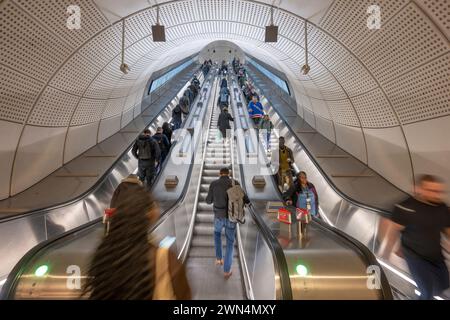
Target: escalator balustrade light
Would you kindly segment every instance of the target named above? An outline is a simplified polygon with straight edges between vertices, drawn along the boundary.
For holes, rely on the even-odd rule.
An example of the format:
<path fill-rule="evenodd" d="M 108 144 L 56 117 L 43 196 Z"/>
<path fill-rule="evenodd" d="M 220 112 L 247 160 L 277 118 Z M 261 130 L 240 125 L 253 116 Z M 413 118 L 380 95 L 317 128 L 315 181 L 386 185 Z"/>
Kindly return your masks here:
<path fill-rule="evenodd" d="M 35 276 L 37 277 L 41 277 L 45 276 L 48 272 L 49 268 L 47 265 L 42 265 L 38 267 L 35 271 Z"/>
<path fill-rule="evenodd" d="M 296 266 L 296 271 L 298 275 L 302 277 L 306 277 L 308 274 L 308 268 L 307 270 L 306 266 L 300 264 Z"/>

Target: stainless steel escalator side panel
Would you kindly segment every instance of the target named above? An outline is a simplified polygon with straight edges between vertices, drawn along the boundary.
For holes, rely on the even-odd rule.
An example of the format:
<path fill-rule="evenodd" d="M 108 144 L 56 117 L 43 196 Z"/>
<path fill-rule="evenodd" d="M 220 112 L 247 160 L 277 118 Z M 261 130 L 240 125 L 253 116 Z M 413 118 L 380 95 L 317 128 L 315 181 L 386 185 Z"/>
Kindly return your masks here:
<path fill-rule="evenodd" d="M 337 228 L 357 240 L 365 246 L 371 251 L 376 253 L 377 248 L 382 240 L 376 237 L 379 221 L 384 217 L 376 210 L 370 210 L 370 208 L 364 208 L 352 203 L 339 194 L 330 184 L 309 156 L 291 130 L 296 130 L 296 128 L 288 126 L 271 105 L 268 100 L 264 97 L 264 107 L 268 110 L 275 127 L 280 130 L 280 135 L 284 135 L 286 139 L 286 144 L 290 146 L 294 152 L 295 163 L 302 165 L 299 169 L 308 173 L 308 180 L 315 184 L 320 200 L 320 212 L 326 222 L 330 225 Z M 262 97 L 263 92 L 259 91 Z"/>
<path fill-rule="evenodd" d="M 383 299 L 383 293 L 379 288 L 371 289 L 367 285 L 369 280 L 368 267 L 368 262 L 358 248 L 350 241 L 328 230 L 316 223 L 311 223 L 306 239 L 298 239 L 295 232 L 295 227 L 291 229 L 277 221 L 276 216 L 263 214 L 263 219 L 277 238 L 284 251 L 289 269 L 293 298 L 297 300 L 328 299 Z M 279 135 L 285 137 L 287 145 L 292 146 L 295 158 L 295 163 L 304 163 L 306 154 L 299 144 L 294 144 L 294 137 L 291 132 L 283 123 L 276 112 L 271 108 L 267 108 L 268 100 L 263 96 L 261 100 L 268 111 L 274 124 L 275 128 L 279 130 Z M 342 199 L 336 195 L 327 204 L 326 208 L 320 207 L 329 211 L 334 215 L 333 221 L 337 221 L 341 212 L 345 214 L 352 211 L 342 207 Z M 275 195 L 273 200 L 280 201 L 280 196 L 273 179 L 269 176 L 265 190 L 269 186 Z M 298 275 L 297 266 L 307 267 L 308 272 L 307 276 Z M 371 242 L 371 229 L 367 230 L 362 228 L 361 232 L 369 235 L 366 240 L 365 245 Z M 258 212 L 265 212 L 265 202 L 257 202 Z M 246 176 L 246 185 L 252 192 L 251 177 Z M 252 165 L 243 164 L 245 172 L 252 172 Z M 314 179 L 316 186 L 331 188 L 323 181 L 319 181 L 317 185 Z M 245 111 L 246 117 L 239 120 L 248 122 L 248 116 Z M 263 149 L 258 149 L 260 154 L 265 153 Z M 300 169 L 309 172 L 309 167 Z M 350 224 L 359 222 L 355 220 Z M 353 208 L 354 212 L 358 208 Z"/>
<path fill-rule="evenodd" d="M 14 299 L 78 299 L 81 292 L 76 286 L 69 285 L 81 279 L 81 287 L 84 282 L 84 277 L 91 257 L 96 247 L 100 242 L 104 226 L 100 223 L 96 223 L 86 228 L 82 228 L 78 231 L 58 240 L 50 242 L 48 246 L 39 249 L 22 267 L 20 278 L 16 282 Z M 170 210 L 150 235 L 157 245 L 159 241 L 174 239 L 179 252 L 188 232 L 188 223 L 192 213 L 192 197 L 196 194 L 196 182 L 201 175 L 200 168 L 201 162 L 197 160 L 194 164 L 190 181 L 190 187 L 195 185 L 194 189 L 190 188 L 181 202 L 174 210 Z M 91 211 L 103 208 L 101 203 L 95 202 L 94 194 L 92 199 L 88 197 L 81 202 L 76 203 L 76 209 L 86 215 Z M 202 143 L 203 139 L 202 135 L 194 135 L 196 142 L 190 143 L 195 149 L 190 149 L 192 159 L 203 154 Z M 208 125 L 208 109 L 203 111 L 203 120 L 195 122 L 195 131 L 200 132 Z M 41 278 L 35 275 L 36 267 L 46 264 L 49 268 L 49 274 Z M 79 276 L 68 273 L 69 267 L 76 266 L 81 272 Z M 109 197 L 106 197 L 107 202 L 109 205 Z"/>

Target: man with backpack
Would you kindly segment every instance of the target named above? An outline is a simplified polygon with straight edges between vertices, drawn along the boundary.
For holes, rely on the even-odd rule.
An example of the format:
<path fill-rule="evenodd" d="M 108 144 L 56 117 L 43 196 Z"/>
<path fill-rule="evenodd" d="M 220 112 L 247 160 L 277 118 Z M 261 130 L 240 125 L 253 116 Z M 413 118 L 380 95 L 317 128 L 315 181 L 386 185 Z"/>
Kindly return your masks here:
<path fill-rule="evenodd" d="M 226 87 L 222 87 L 219 94 L 218 105 L 222 112 L 223 108 L 224 108 L 229 106 L 230 96 L 230 92 L 228 88 Z"/>
<path fill-rule="evenodd" d="M 227 280 L 232 274 L 231 269 L 232 262 L 234 242 L 236 234 L 236 227 L 237 223 L 245 223 L 245 218 L 244 204 L 251 204 L 249 199 L 236 180 L 230 178 L 230 172 L 228 168 L 224 168 L 220 170 L 220 178 L 211 183 L 206 200 L 207 204 L 213 204 L 214 218 L 214 236 L 216 256 L 216 265 L 224 265 L 224 276 Z M 221 235 L 222 229 L 225 229 L 226 243 L 226 247 L 225 260 L 222 259 L 222 244 Z"/>
<path fill-rule="evenodd" d="M 156 170 L 156 163 L 160 156 L 160 149 L 157 142 L 152 138 L 150 130 L 146 129 L 143 134 L 139 136 L 134 145 L 132 149 L 132 153 L 135 158 L 138 159 L 138 175 L 141 181 L 147 183 L 147 188 L 150 187 L 155 176 Z"/>

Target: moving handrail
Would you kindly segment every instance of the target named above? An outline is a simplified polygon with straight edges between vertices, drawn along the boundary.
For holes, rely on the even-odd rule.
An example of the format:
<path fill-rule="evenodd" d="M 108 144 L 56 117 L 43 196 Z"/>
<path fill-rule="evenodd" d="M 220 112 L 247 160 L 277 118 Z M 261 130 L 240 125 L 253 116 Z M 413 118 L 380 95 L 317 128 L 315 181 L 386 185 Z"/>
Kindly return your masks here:
<path fill-rule="evenodd" d="M 0 298 L 8 300 L 10 299 L 14 299 L 15 292 L 21 278 L 34 257 L 40 254 L 44 254 L 46 249 L 68 240 L 68 238 L 80 237 L 88 233 L 99 226 L 101 223 L 101 218 L 100 218 L 78 227 L 70 230 L 56 237 L 43 242 L 34 247 L 23 256 L 10 273 L 4 286 L 3 286 Z M 168 216 L 170 216 L 180 205 L 184 200 L 186 196 L 189 183 L 187 182 L 184 185 L 183 190 L 175 203 L 161 214 L 159 219 L 152 227 L 149 231 L 149 235 L 153 232 L 165 222 Z M 193 165 L 189 166 L 188 178 L 191 175 Z M 189 117 L 184 123 L 189 123 Z M 158 179 L 162 177 L 162 174 L 160 174 Z M 212 71 L 209 76 L 213 76 Z M 192 158 L 191 164 L 193 163 L 193 156 Z M 163 168 L 160 173 L 164 172 Z"/>

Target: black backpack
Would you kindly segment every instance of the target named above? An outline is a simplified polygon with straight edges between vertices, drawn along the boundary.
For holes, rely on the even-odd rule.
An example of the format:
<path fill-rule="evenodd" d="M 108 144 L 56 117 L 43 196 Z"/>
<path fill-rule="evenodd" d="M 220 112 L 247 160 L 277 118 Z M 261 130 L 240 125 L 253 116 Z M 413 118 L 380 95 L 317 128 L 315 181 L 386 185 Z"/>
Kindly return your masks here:
<path fill-rule="evenodd" d="M 138 146 L 139 154 L 139 159 L 144 160 L 149 160 L 153 158 L 153 145 L 151 140 L 149 139 L 147 140 L 140 140 L 137 142 Z"/>

